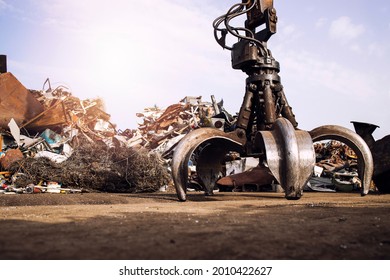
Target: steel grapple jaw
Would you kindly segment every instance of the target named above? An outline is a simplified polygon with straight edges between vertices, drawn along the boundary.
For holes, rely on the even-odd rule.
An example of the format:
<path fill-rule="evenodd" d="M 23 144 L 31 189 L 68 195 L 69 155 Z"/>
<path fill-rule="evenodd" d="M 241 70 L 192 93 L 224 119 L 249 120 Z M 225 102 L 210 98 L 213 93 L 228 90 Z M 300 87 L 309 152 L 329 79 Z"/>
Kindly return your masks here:
<path fill-rule="evenodd" d="M 315 162 L 315 155 L 312 140 L 308 132 L 300 130 L 295 130 L 291 123 L 286 118 L 278 118 L 275 123 L 272 130 L 268 131 L 259 131 L 256 136 L 255 141 L 255 147 L 260 151 L 265 151 L 267 164 L 276 180 L 281 186 L 285 192 L 286 199 L 299 199 L 302 195 L 304 187 L 312 173 Z"/>
<path fill-rule="evenodd" d="M 361 137 L 352 131 L 341 126 L 327 125 L 316 128 L 309 132 L 302 130 L 295 129 L 287 119 L 281 117 L 277 119 L 270 130 L 258 131 L 251 143 L 241 136 L 240 131 L 235 131 L 227 133 L 213 128 L 201 128 L 188 133 L 179 143 L 175 150 L 172 161 L 172 175 L 179 201 L 187 201 L 187 189 L 189 182 L 189 172 L 188 166 L 190 159 L 196 162 L 196 170 L 200 184 L 207 195 L 212 195 L 218 179 L 223 175 L 226 155 L 233 151 L 243 156 L 247 156 L 248 145 L 252 147 L 252 156 L 258 157 L 260 166 L 265 166 L 284 190 L 286 199 L 298 199 L 302 196 L 304 187 L 312 175 L 315 162 L 315 154 L 313 146 L 313 142 L 329 139 L 341 141 L 351 147 L 358 157 L 359 176 L 362 182 L 362 195 L 367 194 L 369 189 L 373 172 L 373 162 L 371 153 L 367 145 Z"/>
<path fill-rule="evenodd" d="M 188 165 L 190 158 L 195 164 L 199 183 L 207 195 L 211 195 L 218 179 L 223 175 L 225 160 L 227 154 L 232 151 L 237 152 L 243 157 L 253 157 L 258 159 L 260 169 L 269 171 L 275 180 L 284 189 L 286 199 L 299 199 L 302 195 L 304 187 L 312 175 L 316 159 L 313 146 L 313 142 L 329 139 L 338 140 L 346 144 L 354 151 L 358 158 L 358 171 L 362 184 L 362 195 L 368 194 L 374 165 L 369 147 L 359 135 L 345 128 L 338 126 L 321 126 L 309 132 L 298 129 L 298 124 L 286 98 L 279 74 L 280 66 L 268 48 L 267 43 L 271 36 L 276 33 L 277 15 L 272 1 L 245 0 L 232 6 L 227 13 L 215 19 L 213 23 L 215 40 L 224 48 L 231 51 L 232 56 L 232 69 L 243 70 L 247 75 L 244 99 L 237 119 L 235 131 L 227 133 L 216 129 L 208 128 L 202 128 L 192 131 L 183 138 L 175 149 L 172 161 L 172 174 L 179 200 L 185 201 L 189 177 L 188 170 Z M 246 15 L 244 27 L 236 27 L 232 25 L 233 19 Z M 239 41 L 232 45 L 226 45 L 226 35 L 234 36 Z"/>
<path fill-rule="evenodd" d="M 309 132 L 314 142 L 324 140 L 336 140 L 341 142 L 347 145 L 354 151 L 357 156 L 358 170 L 359 177 L 362 183 L 361 192 L 361 196 L 368 194 L 372 179 L 374 168 L 374 163 L 371 151 L 367 143 L 356 133 L 346 128 L 340 126 L 334 125 L 324 125 L 314 129 Z"/>
<path fill-rule="evenodd" d="M 189 177 L 188 164 L 191 157 L 196 155 L 196 170 L 202 186 L 208 195 L 212 194 L 214 186 L 222 171 L 223 165 L 222 163 L 225 156 L 229 151 L 233 151 L 242 152 L 245 142 L 234 133 L 228 133 L 212 128 L 200 128 L 189 133 L 180 141 L 174 152 L 171 165 L 172 169 L 172 175 L 176 190 L 179 200 L 184 201 L 186 200 L 186 194 Z"/>
<path fill-rule="evenodd" d="M 265 162 L 263 162 L 259 156 L 259 165 L 265 164 L 284 190 L 287 199 L 299 199 L 302 194 L 302 190 L 312 172 L 315 161 L 313 145 L 309 133 L 305 131 L 296 130 L 287 119 L 279 118 L 275 123 L 272 130 L 268 131 L 262 131 L 257 133 L 253 144 L 255 153 L 254 155 L 265 155 Z M 227 133 L 211 128 L 201 128 L 191 132 L 184 137 L 176 148 L 173 156 L 172 165 L 172 174 L 179 200 L 186 201 L 186 192 L 188 181 L 188 163 L 191 157 L 196 153 L 196 170 L 202 186 L 207 196 L 211 195 L 215 186 L 216 181 L 222 176 L 225 156 L 230 152 L 237 152 L 244 156 L 246 155 L 247 145 L 247 141 L 241 137 L 239 131 Z"/>

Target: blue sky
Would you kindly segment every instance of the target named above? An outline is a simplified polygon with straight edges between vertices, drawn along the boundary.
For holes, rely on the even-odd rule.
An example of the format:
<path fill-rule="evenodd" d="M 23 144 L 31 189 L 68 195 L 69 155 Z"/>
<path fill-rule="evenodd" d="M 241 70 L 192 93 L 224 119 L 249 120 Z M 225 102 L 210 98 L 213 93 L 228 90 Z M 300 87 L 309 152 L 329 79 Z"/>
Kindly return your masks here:
<path fill-rule="evenodd" d="M 219 100 L 223 98 L 226 109 L 231 113 L 237 113 L 242 101 L 245 83 L 245 74 L 231 68 L 229 51 L 223 49 L 214 41 L 212 23 L 216 17 L 225 13 L 237 0 L 159 0 L 153 1 L 107 0 L 0 0 L 0 53 L 8 56 L 8 71 L 13 73 L 27 88 L 41 89 L 46 78 L 50 78 L 53 85 L 64 85 L 70 88 L 73 94 L 82 99 L 99 97 L 104 100 L 112 121 L 121 129 L 137 127 L 136 113 L 154 105 L 164 107 L 177 102 L 185 96 L 202 96 L 207 102 L 212 94 Z M 363 1 L 309 0 L 280 1 L 274 0 L 274 5 L 278 14 L 278 32 L 269 40 L 269 47 L 281 66 L 280 74 L 288 100 L 302 129 L 309 130 L 324 124 L 338 124 L 352 129 L 351 120 L 373 123 L 380 126 L 373 135 L 378 139 L 390 133 L 390 6 L 389 2 L 384 0 Z"/>

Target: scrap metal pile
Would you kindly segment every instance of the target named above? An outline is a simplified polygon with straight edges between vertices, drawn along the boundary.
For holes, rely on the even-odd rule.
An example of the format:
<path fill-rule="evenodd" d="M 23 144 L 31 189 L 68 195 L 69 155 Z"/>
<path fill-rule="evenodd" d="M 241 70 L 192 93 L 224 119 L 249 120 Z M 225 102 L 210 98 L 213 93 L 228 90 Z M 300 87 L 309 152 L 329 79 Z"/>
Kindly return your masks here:
<path fill-rule="evenodd" d="M 0 74 L 0 89 L 1 101 L 0 136 L 1 152 L 0 167 L 1 193 L 64 192 L 78 192 L 82 190 L 129 192 L 140 192 L 155 191 L 167 185 L 171 179 L 167 169 L 163 167 L 157 155 L 141 149 L 133 149 L 126 144 L 129 137 L 121 135 L 116 130 L 115 125 L 110 122 L 110 115 L 103 111 L 103 102 L 98 99 L 81 100 L 73 95 L 65 87 L 51 88 L 48 79 L 49 89 L 40 91 L 27 90 L 10 72 Z"/>
<path fill-rule="evenodd" d="M 332 140 L 330 141 L 322 141 L 313 143 L 316 155 L 316 161 L 312 175 L 304 188 L 307 191 L 334 192 L 338 191 L 340 192 L 361 191 L 361 182 L 358 175 L 358 163 L 356 154 L 350 147 L 339 141 Z M 226 176 L 217 181 L 218 186 L 224 190 L 229 189 L 233 191 L 274 191 L 281 192 L 282 190 L 277 182 L 268 169 L 259 166 L 255 158 L 240 158 L 238 155 L 234 160 L 226 162 Z M 370 189 L 374 190 L 376 186 L 372 185 Z"/>
<path fill-rule="evenodd" d="M 316 162 L 313 174 L 306 187 L 306 190 L 323 191 L 360 191 L 361 187 L 361 182 L 358 175 L 358 166 L 357 157 L 354 151 L 346 145 L 338 141 L 333 140 L 331 141 L 314 143 L 314 147 L 316 155 Z"/>
<path fill-rule="evenodd" d="M 1 156 L 0 161 L 0 193 L 30 193 L 41 192 L 68 193 L 86 191 L 135 192 L 148 192 L 166 189 L 172 182 L 170 171 L 173 153 L 180 140 L 191 131 L 204 127 L 211 127 L 226 132 L 234 131 L 238 116 L 231 116 L 223 107 L 223 101 L 217 102 L 211 95 L 211 102 L 202 101 L 202 97 L 187 97 L 165 108 L 153 107 L 145 108 L 143 112 L 136 114 L 140 119 L 137 129 L 127 129 L 123 131 L 117 131 L 116 126 L 110 122 L 110 115 L 105 112 L 103 101 L 99 99 L 81 100 L 73 95 L 64 87 L 51 88 L 49 79 L 45 82 L 49 87 L 45 90 L 28 90 L 10 73 L 2 73 L 0 77 L 1 110 L 0 127 Z M 334 141 L 314 143 L 316 161 L 314 172 L 304 189 L 315 191 L 357 191 L 361 189 L 361 182 L 359 178 L 357 157 L 353 150 L 343 143 Z M 220 179 L 217 183 L 220 190 L 254 190 L 251 186 L 256 185 L 255 190 L 275 190 L 276 180 L 267 170 L 258 166 L 258 161 L 233 154 L 220 175 Z M 190 187 L 204 191 L 198 181 L 195 162 L 192 157 L 189 166 L 189 175 Z"/>
<path fill-rule="evenodd" d="M 138 129 L 131 132 L 132 138 L 128 141 L 131 146 L 140 147 L 156 152 L 165 160 L 168 168 L 172 157 L 172 153 L 178 142 L 189 132 L 202 127 L 214 127 L 226 132 L 233 130 L 238 117 L 229 114 L 223 107 L 223 102 L 216 103 L 213 95 L 211 97 L 212 102 L 205 102 L 199 97 L 186 97 L 178 103 L 163 109 L 156 107 L 145 108 L 144 112 L 136 114 L 143 120 L 139 123 Z M 330 141 L 322 141 L 314 143 L 314 148 L 316 155 L 316 161 L 313 174 L 305 187 L 306 191 L 361 191 L 361 182 L 358 175 L 358 166 L 357 155 L 350 147 L 339 141 L 332 140 Z M 268 173 L 254 164 L 252 158 L 241 157 L 236 153 L 230 160 L 228 160 L 220 179 L 217 183 L 220 190 L 236 191 L 247 190 L 275 190 L 275 179 Z M 190 161 L 189 170 L 189 187 L 198 190 L 202 190 L 198 182 L 195 166 Z M 255 177 L 258 184 L 253 183 Z M 373 184 L 370 189 L 376 189 Z"/>
<path fill-rule="evenodd" d="M 223 107 L 223 101 L 216 102 L 214 96 L 211 96 L 211 102 L 202 101 L 202 96 L 196 97 L 187 96 L 177 103 L 171 105 L 166 108 L 161 109 L 156 106 L 144 109 L 144 112 L 137 114 L 137 117 L 142 118 L 138 125 L 138 129 L 132 131 L 132 138 L 128 141 L 128 145 L 142 147 L 149 150 L 152 150 L 159 154 L 168 162 L 172 156 L 172 151 L 177 143 L 189 132 L 200 127 L 213 127 L 222 130 L 229 131 L 234 125 L 235 120 Z"/>

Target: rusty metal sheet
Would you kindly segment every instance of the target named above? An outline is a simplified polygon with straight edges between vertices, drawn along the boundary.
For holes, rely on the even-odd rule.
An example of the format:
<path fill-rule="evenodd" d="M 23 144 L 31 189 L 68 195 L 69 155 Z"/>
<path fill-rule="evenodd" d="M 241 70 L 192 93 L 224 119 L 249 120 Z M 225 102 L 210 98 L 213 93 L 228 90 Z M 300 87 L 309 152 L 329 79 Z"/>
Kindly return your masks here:
<path fill-rule="evenodd" d="M 53 105 L 46 109 L 41 113 L 35 116 L 35 117 L 24 123 L 22 127 L 26 127 L 27 129 L 34 130 L 34 129 L 39 130 L 43 128 L 55 128 L 70 121 L 68 117 L 67 112 L 63 100 L 57 100 Z"/>
<path fill-rule="evenodd" d="M 12 73 L 8 72 L 6 73 L 0 74 L 0 127 L 7 128 L 9 121 L 13 118 L 16 122 L 19 125 L 31 119 L 35 116 L 39 114 L 44 111 L 42 104 L 18 81 Z"/>
<path fill-rule="evenodd" d="M 217 184 L 227 186 L 231 186 L 235 187 L 238 186 L 242 186 L 251 184 L 264 185 L 270 185 L 275 179 L 269 169 L 263 166 L 258 166 L 243 172 L 223 177 L 217 181 Z"/>
<path fill-rule="evenodd" d="M 7 170 L 14 162 L 21 160 L 24 158 L 23 154 L 20 149 L 10 149 L 6 152 L 5 156 L 0 159 L 0 164 L 3 168 Z"/>
<path fill-rule="evenodd" d="M 181 112 L 185 109 L 185 105 L 179 104 L 172 104 L 174 105 L 170 105 L 164 112 L 156 121 L 157 122 L 159 127 L 162 128 L 166 128 L 170 125 L 176 121 L 176 119 L 180 112 Z"/>

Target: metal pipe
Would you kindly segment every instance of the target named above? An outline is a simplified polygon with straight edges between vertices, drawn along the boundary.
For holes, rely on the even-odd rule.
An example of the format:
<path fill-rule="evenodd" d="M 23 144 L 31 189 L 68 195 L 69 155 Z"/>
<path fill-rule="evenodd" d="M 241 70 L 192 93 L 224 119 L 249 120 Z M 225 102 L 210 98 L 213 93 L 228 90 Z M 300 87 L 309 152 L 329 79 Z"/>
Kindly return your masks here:
<path fill-rule="evenodd" d="M 287 101 L 287 99 L 283 90 L 282 88 L 277 94 L 280 96 L 280 102 L 282 106 L 282 116 L 290 121 L 294 128 L 298 128 L 298 124 L 295 118 L 295 116 L 292 110 L 292 107 L 290 107 Z"/>
<path fill-rule="evenodd" d="M 272 90 L 270 84 L 267 83 L 264 88 L 264 93 L 263 91 L 264 99 L 265 119 L 265 123 L 266 125 L 273 124 L 276 120 L 275 103 Z"/>
<path fill-rule="evenodd" d="M 245 130 L 248 128 L 252 113 L 252 109 L 254 93 L 247 87 L 242 105 L 241 106 L 237 122 L 237 127 L 241 128 Z"/>

